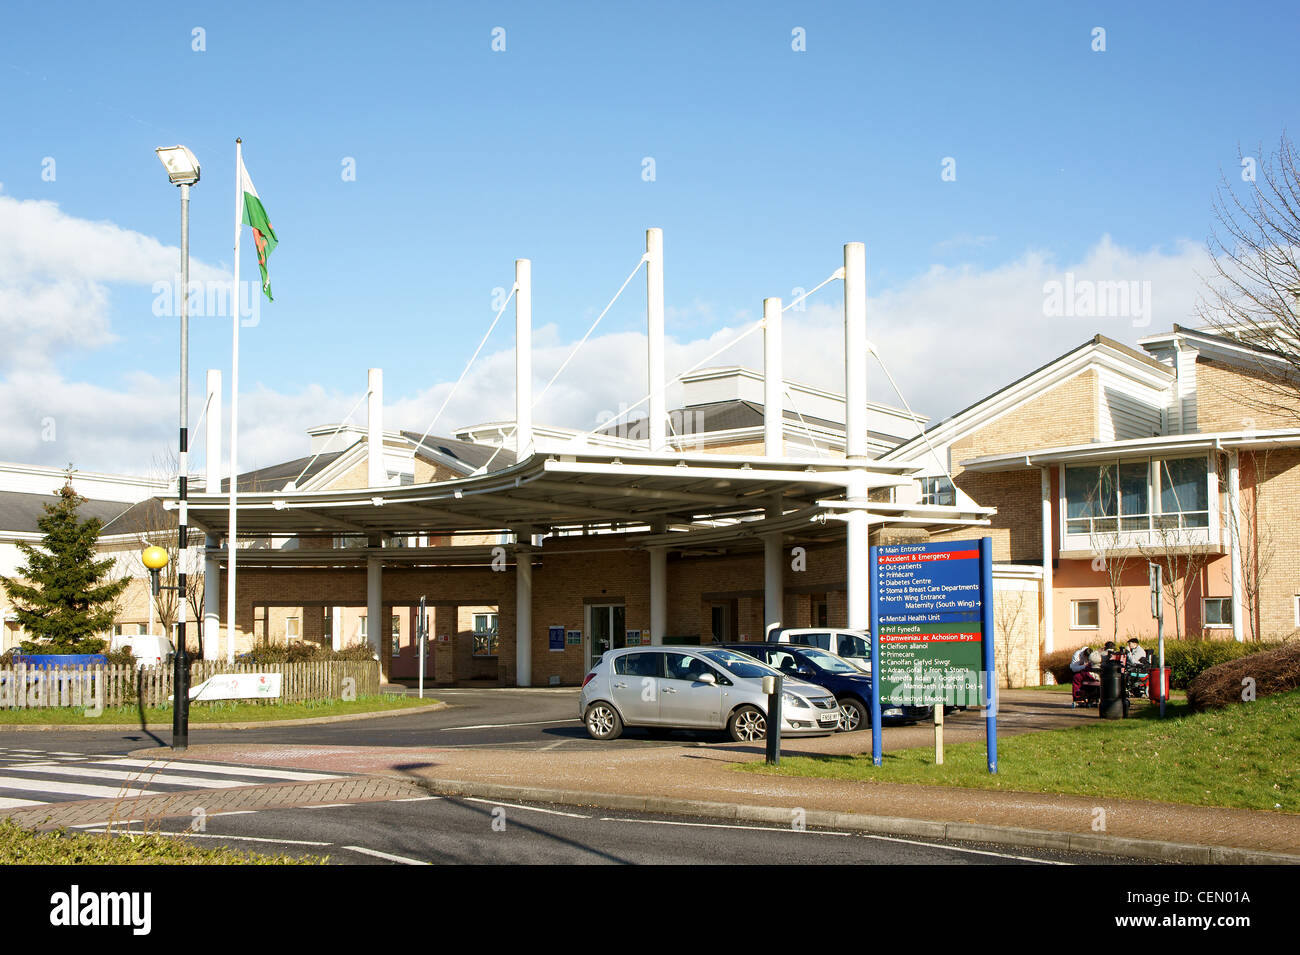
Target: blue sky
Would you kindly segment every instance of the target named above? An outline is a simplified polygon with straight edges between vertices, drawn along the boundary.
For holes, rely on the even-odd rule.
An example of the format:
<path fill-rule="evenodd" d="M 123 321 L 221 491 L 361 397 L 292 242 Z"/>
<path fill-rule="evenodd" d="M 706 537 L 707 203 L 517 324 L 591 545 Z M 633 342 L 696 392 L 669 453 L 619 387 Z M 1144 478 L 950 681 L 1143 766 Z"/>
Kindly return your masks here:
<path fill-rule="evenodd" d="M 1022 305 L 1041 298 L 1041 276 L 1072 268 L 1156 283 L 1154 327 L 1188 321 L 1189 279 L 1211 224 L 1211 203 L 1221 169 L 1235 177 L 1238 151 L 1268 151 L 1294 119 L 1300 79 L 1294 6 L 1264 3 L 1243 12 L 1212 4 L 1004 4 L 997 13 L 951 4 L 224 4 L 201 10 L 166 4 L 57 3 L 8 8 L 0 41 L 0 215 L 34 202 L 57 203 L 61 227 L 96 222 L 175 246 L 178 202 L 151 150 L 185 142 L 204 164 L 192 201 L 192 254 L 200 265 L 230 269 L 235 136 L 243 136 L 246 163 L 281 239 L 270 263 L 276 299 L 243 334 L 241 398 L 263 419 L 242 465 L 303 454 L 302 426 L 338 419 L 364 388 L 366 366 L 383 366 L 390 423 L 422 430 L 492 319 L 492 289 L 512 282 L 514 257 L 533 259 L 535 312 L 542 382 L 637 262 L 647 225 L 665 229 L 671 369 L 708 352 L 712 338 L 757 317 L 763 297 L 817 284 L 838 266 L 842 242 L 867 242 L 874 336 L 893 345 L 892 366 L 918 410 L 944 415 L 1100 330 L 1132 342 L 1144 331 L 1128 322 L 1057 324 Z M 151 265 L 133 268 L 128 239 L 116 234 L 92 241 L 119 244 L 124 261 L 93 272 L 46 270 L 0 248 L 0 303 L 28 294 L 22 360 L 0 363 L 1 459 L 136 470 L 151 447 L 173 440 L 176 322 L 152 315 Z M 641 397 L 645 382 L 584 379 L 583 366 L 540 418 L 587 428 L 596 410 Z M 809 353 L 795 358 L 790 376 L 838 388 L 830 315 L 841 293 L 830 285 L 807 314 Z M 634 334 L 644 327 L 644 280 L 636 280 L 604 321 L 590 357 L 602 368 L 614 354 L 637 368 Z M 491 375 L 473 380 L 437 431 L 502 414 L 511 384 Z M 230 363 L 228 318 L 193 321 L 191 379 Z M 31 303 L 63 282 L 79 287 L 64 327 Z M 975 370 L 953 328 L 1014 347 L 987 348 Z M 67 426 L 57 443 L 32 438 L 43 404 Z M 504 321 L 486 351 L 503 368 L 512 340 Z M 936 390 L 934 369 L 964 367 Z M 493 27 L 505 28 L 506 51 L 491 50 Z M 943 158 L 955 159 L 956 181 L 940 180 Z M 247 239 L 241 277 L 257 273 Z M 1092 50 L 1094 27 L 1105 28 L 1105 52 Z M 806 31 L 806 51 L 791 49 L 793 29 Z M 655 181 L 642 179 L 643 158 L 654 157 Z M 992 301 L 1018 282 L 1026 296 Z M 340 176 L 347 158 L 355 160 L 355 182 Z M 73 242 L 51 226 L 48 242 Z"/>

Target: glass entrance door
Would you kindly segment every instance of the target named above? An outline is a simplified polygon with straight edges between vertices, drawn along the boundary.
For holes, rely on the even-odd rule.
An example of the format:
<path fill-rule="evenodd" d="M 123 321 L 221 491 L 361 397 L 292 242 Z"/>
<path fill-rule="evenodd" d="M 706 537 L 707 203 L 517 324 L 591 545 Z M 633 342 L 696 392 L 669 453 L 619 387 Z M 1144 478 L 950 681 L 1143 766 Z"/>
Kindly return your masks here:
<path fill-rule="evenodd" d="M 625 607 L 621 604 L 609 604 L 607 605 L 588 605 L 587 637 L 587 670 L 603 655 L 610 650 L 624 647 L 626 641 L 625 618 Z"/>

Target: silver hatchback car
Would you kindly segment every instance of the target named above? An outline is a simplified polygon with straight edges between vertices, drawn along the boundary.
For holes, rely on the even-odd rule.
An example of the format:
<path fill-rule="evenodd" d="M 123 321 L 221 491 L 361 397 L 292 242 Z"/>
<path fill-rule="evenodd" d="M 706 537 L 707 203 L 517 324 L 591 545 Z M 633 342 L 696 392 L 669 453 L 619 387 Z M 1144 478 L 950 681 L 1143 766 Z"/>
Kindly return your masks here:
<path fill-rule="evenodd" d="M 762 688 L 762 678 L 782 674 L 752 657 L 720 648 L 658 646 L 620 649 L 606 653 L 583 681 L 578 710 L 592 739 L 609 740 L 619 737 L 625 726 L 683 729 L 727 730 L 735 742 L 750 742 L 766 738 L 767 697 Z M 820 687 L 786 676 L 783 687 L 781 735 L 786 736 L 824 735 L 838 730 L 841 711 L 835 697 Z"/>

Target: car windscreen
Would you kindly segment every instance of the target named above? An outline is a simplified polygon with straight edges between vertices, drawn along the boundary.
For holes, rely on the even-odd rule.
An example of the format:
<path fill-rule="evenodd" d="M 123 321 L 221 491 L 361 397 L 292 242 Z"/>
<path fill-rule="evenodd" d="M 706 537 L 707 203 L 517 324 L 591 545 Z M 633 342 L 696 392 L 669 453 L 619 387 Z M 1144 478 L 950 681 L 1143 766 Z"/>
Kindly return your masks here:
<path fill-rule="evenodd" d="M 750 656 L 721 649 L 709 649 L 700 651 L 701 655 L 725 669 L 736 676 L 743 678 L 758 678 L 774 675 L 779 675 L 779 671 L 762 663 Z"/>
<path fill-rule="evenodd" d="M 859 668 L 848 661 L 834 654 L 815 648 L 808 648 L 801 652 L 802 656 L 822 669 L 831 673 L 850 674 L 856 674 L 861 672 Z"/>

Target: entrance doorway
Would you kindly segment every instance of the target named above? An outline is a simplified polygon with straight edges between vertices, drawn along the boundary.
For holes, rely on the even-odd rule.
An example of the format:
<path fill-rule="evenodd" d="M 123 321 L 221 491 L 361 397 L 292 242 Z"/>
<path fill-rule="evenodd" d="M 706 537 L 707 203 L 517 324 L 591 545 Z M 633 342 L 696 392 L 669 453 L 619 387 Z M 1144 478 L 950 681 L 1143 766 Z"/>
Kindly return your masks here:
<path fill-rule="evenodd" d="M 587 671 L 607 651 L 624 647 L 626 642 L 625 617 L 625 606 L 621 604 L 601 604 L 599 605 L 588 605 L 586 630 L 589 635 L 587 643 L 586 662 Z"/>

